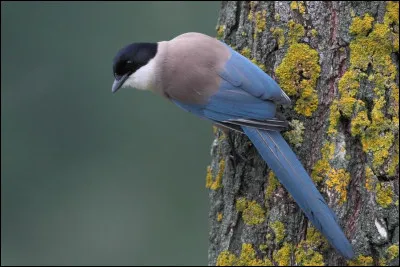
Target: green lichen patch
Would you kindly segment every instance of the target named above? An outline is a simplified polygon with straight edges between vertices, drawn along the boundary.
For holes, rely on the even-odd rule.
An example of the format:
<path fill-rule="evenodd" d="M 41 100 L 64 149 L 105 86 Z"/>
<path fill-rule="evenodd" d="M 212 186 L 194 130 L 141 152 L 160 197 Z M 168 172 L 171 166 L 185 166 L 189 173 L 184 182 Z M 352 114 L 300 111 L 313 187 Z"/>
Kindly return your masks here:
<path fill-rule="evenodd" d="M 289 243 L 285 242 L 282 247 L 277 251 L 274 253 L 273 257 L 274 261 L 279 265 L 277 266 L 289 266 L 291 262 L 291 256 L 293 252 L 293 245 Z"/>
<path fill-rule="evenodd" d="M 349 261 L 348 260 L 348 265 L 351 266 L 374 266 L 373 258 L 369 256 L 367 256 L 359 255 L 356 259 Z"/>
<path fill-rule="evenodd" d="M 304 130 L 305 128 L 303 122 L 295 119 L 291 121 L 290 120 L 289 124 L 292 129 L 293 130 L 287 131 L 283 134 L 284 136 L 289 142 L 290 143 L 296 147 L 300 147 L 303 141 Z"/>
<path fill-rule="evenodd" d="M 313 227 L 309 227 L 307 231 L 306 239 L 301 241 L 296 248 L 295 254 L 295 258 L 297 265 L 306 266 L 324 266 L 323 256 L 320 252 L 328 249 L 329 245 L 325 237 L 322 236 L 320 232 Z"/>
<path fill-rule="evenodd" d="M 305 30 L 303 26 L 300 24 L 296 23 L 292 20 L 291 19 L 288 23 L 289 32 L 288 35 L 289 44 L 293 44 L 298 42 L 305 34 Z"/>
<path fill-rule="evenodd" d="M 243 243 L 242 245 L 242 249 L 239 257 L 228 251 L 224 251 L 220 253 L 217 259 L 217 266 L 273 266 L 272 262 L 266 257 L 263 259 L 259 259 L 256 257 L 256 253 L 252 245 L 253 244 Z"/>
<path fill-rule="evenodd" d="M 265 31 L 266 28 L 267 10 L 255 11 L 256 2 L 254 1 L 250 1 L 250 10 L 247 18 L 255 24 L 254 28 L 255 28 L 253 36 L 253 39 L 256 39 L 258 35 L 264 31 Z"/>
<path fill-rule="evenodd" d="M 243 197 L 241 197 L 237 199 L 236 204 L 236 208 L 239 212 L 243 212 L 247 207 L 247 200 Z"/>
<path fill-rule="evenodd" d="M 261 10 L 263 11 L 257 11 L 255 15 L 256 19 L 256 32 L 255 30 L 256 35 L 265 31 L 266 27 L 266 10 Z"/>
<path fill-rule="evenodd" d="M 321 232 L 316 229 L 316 228 L 312 226 L 307 229 L 307 231 L 306 240 L 303 240 L 308 247 L 317 248 L 321 248 L 323 251 L 328 249 L 329 248 L 329 244 L 327 240 L 324 236 L 322 236 Z"/>
<path fill-rule="evenodd" d="M 306 116 L 311 116 L 318 106 L 318 96 L 315 90 L 316 85 L 321 69 L 318 63 L 318 53 L 307 44 L 295 43 L 290 46 L 285 57 L 276 70 L 276 74 L 279 80 L 279 84 L 287 94 L 298 98 L 295 105 L 295 111 Z"/>
<path fill-rule="evenodd" d="M 275 234 L 275 242 L 279 244 L 284 239 L 285 235 L 285 227 L 283 223 L 278 221 L 271 223 L 271 227 L 273 231 Z"/>
<path fill-rule="evenodd" d="M 249 21 L 253 20 L 254 16 L 255 3 L 257 2 L 253 1 L 250 1 L 250 10 L 247 18 L 249 19 L 247 20 L 251 20 Z"/>
<path fill-rule="evenodd" d="M 291 9 L 293 10 L 297 10 L 300 14 L 304 14 L 305 10 L 305 8 L 304 1 L 292 1 L 290 5 Z"/>
<path fill-rule="evenodd" d="M 382 183 L 377 183 L 376 188 L 376 202 L 381 206 L 384 208 L 386 208 L 391 204 L 393 203 L 393 199 L 394 193 L 390 185 L 380 184 Z"/>
<path fill-rule="evenodd" d="M 388 1 L 387 4 L 386 9 L 386 13 L 384 19 L 384 23 L 388 25 L 390 24 L 394 24 L 399 25 L 399 2 L 397 1 Z"/>
<path fill-rule="evenodd" d="M 318 35 L 318 31 L 316 29 L 312 29 L 311 31 L 311 35 L 312 37 L 316 37 Z"/>
<path fill-rule="evenodd" d="M 271 28 L 271 31 L 275 39 L 277 40 L 278 48 L 282 48 L 284 46 L 285 42 L 284 30 L 281 28 L 277 27 L 275 28 Z"/>
<path fill-rule="evenodd" d="M 273 193 L 280 184 L 276 177 L 272 171 L 270 171 L 268 175 L 267 181 L 267 186 L 265 192 L 265 198 L 266 202 L 271 198 Z"/>
<path fill-rule="evenodd" d="M 245 224 L 250 225 L 257 225 L 263 223 L 265 220 L 265 212 L 263 208 L 255 201 L 249 201 L 242 197 L 236 201 L 236 209 L 240 212 L 242 212 L 242 217 Z"/>
<path fill-rule="evenodd" d="M 387 250 L 387 257 L 390 262 L 392 260 L 399 257 L 399 246 L 397 245 L 391 245 Z"/>
<path fill-rule="evenodd" d="M 311 249 L 297 249 L 295 253 L 295 257 L 296 263 L 300 266 L 324 266 L 323 258 L 322 254 L 319 253 Z"/>

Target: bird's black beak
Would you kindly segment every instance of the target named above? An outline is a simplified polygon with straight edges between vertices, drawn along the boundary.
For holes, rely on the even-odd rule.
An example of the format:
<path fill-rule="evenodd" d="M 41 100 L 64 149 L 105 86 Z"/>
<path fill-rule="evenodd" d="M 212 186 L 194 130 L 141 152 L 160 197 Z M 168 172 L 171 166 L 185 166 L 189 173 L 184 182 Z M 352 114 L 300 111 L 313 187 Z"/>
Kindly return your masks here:
<path fill-rule="evenodd" d="M 116 76 L 112 86 L 112 93 L 114 93 L 119 90 L 124 83 L 128 78 L 130 75 L 130 73 L 127 73 L 122 76 Z"/>

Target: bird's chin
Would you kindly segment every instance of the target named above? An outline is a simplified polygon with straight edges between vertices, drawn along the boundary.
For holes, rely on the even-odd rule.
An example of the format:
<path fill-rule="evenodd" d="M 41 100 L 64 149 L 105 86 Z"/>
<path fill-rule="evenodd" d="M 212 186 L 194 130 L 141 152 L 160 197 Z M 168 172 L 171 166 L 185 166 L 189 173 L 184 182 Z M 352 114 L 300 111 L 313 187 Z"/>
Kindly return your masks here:
<path fill-rule="evenodd" d="M 112 93 L 116 93 L 120 88 L 125 87 L 124 85 L 125 81 L 129 78 L 130 74 L 131 73 L 127 73 L 120 77 L 116 78 L 115 79 L 112 86 Z"/>

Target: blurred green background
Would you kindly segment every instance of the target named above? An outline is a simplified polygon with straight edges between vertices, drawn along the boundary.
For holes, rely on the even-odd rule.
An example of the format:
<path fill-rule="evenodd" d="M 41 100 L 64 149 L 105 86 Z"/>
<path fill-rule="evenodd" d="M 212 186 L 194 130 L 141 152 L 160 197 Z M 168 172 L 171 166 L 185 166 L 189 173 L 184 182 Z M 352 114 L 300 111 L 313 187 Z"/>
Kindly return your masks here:
<path fill-rule="evenodd" d="M 183 111 L 160 97 L 148 92 L 124 89 L 113 95 L 110 90 L 113 81 L 112 60 L 117 50 L 131 42 L 168 40 L 184 32 L 195 31 L 214 36 L 220 2 L 182 2 L 1 2 L 1 15 L 1 262 L 4 265 L 206 265 L 208 244 L 208 195 L 205 186 L 206 167 L 211 159 L 209 152 L 213 138 L 211 124 Z"/>

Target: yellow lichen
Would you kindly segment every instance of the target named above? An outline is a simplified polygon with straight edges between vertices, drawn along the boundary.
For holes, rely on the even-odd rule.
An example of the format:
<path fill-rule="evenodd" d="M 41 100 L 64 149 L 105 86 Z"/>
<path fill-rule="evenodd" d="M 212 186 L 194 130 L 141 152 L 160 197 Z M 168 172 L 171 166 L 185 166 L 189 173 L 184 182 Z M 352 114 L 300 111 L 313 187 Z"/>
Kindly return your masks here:
<path fill-rule="evenodd" d="M 246 209 L 244 210 L 242 215 L 244 222 L 248 225 L 254 225 L 261 224 L 265 219 L 265 213 L 261 206 L 255 201 L 252 201 L 247 203 L 248 205 Z"/>
<path fill-rule="evenodd" d="M 247 205 L 247 200 L 243 197 L 239 197 L 241 198 L 237 199 L 236 204 L 236 209 L 241 212 L 242 212 L 246 209 Z"/>
<path fill-rule="evenodd" d="M 280 19 L 280 15 L 281 14 L 277 13 L 274 15 L 274 19 L 277 21 L 281 20 Z"/>
<path fill-rule="evenodd" d="M 323 258 L 322 254 L 319 253 L 310 249 L 297 249 L 295 253 L 295 259 L 296 263 L 300 266 L 324 266 Z"/>
<path fill-rule="evenodd" d="M 340 116 L 340 114 L 337 100 L 334 100 L 331 105 L 330 108 L 329 125 L 327 133 L 331 136 L 335 135 L 337 132 L 337 126 Z"/>
<path fill-rule="evenodd" d="M 265 252 L 268 247 L 266 244 L 260 244 L 259 246 L 259 250 Z"/>
<path fill-rule="evenodd" d="M 312 37 L 316 37 L 318 35 L 318 31 L 316 29 L 312 29 L 311 32 Z"/>
<path fill-rule="evenodd" d="M 366 109 L 362 111 L 358 112 L 356 116 L 352 119 L 351 124 L 351 134 L 354 136 L 358 135 L 362 135 L 365 131 L 366 128 L 370 125 L 370 121 L 368 117 Z"/>
<path fill-rule="evenodd" d="M 369 256 L 367 256 L 359 255 L 356 259 L 349 261 L 348 260 L 348 265 L 351 266 L 374 266 L 373 258 Z"/>
<path fill-rule="evenodd" d="M 371 166 L 373 170 L 385 165 L 385 171 L 390 175 L 394 175 L 398 164 L 398 150 L 392 149 L 393 143 L 397 142 L 399 133 L 398 120 L 398 87 L 395 80 L 397 69 L 391 58 L 391 53 L 397 49 L 392 43 L 398 36 L 398 26 L 392 29 L 393 24 L 398 25 L 398 3 L 388 2 L 383 23 L 374 23 L 374 18 L 368 14 L 363 17 L 355 17 L 349 31 L 356 37 L 350 42 L 350 66 L 339 82 L 339 99 L 333 101 L 331 107 L 330 124 L 327 132 L 331 137 L 337 133 L 337 126 L 340 116 L 350 119 L 351 127 L 351 135 L 360 137 L 363 151 L 372 155 L 372 162 Z M 360 81 L 364 80 L 373 85 L 373 91 L 367 93 L 373 95 L 372 106 L 364 99 L 357 95 L 360 87 Z M 389 89 L 391 98 L 389 107 L 386 98 Z M 370 74 L 366 75 L 367 69 Z"/>
<path fill-rule="evenodd" d="M 294 22 L 292 19 L 288 23 L 288 41 L 290 45 L 286 55 L 276 70 L 276 74 L 279 80 L 279 84 L 289 96 L 294 96 L 298 98 L 294 108 L 297 113 L 307 116 L 311 116 L 318 106 L 318 95 L 315 89 L 316 85 L 321 69 L 318 63 L 319 59 L 318 52 L 310 47 L 309 45 L 302 43 L 298 43 L 300 39 L 305 34 L 305 30 L 303 26 Z"/>
<path fill-rule="evenodd" d="M 250 59 L 251 55 L 251 50 L 247 47 L 246 47 L 242 49 L 240 53 L 245 57 Z"/>
<path fill-rule="evenodd" d="M 300 147 L 303 141 L 303 137 L 304 131 L 305 128 L 303 123 L 300 121 L 295 119 L 289 122 L 290 127 L 291 125 L 292 130 L 284 132 L 284 136 L 290 143 L 296 147 Z"/>
<path fill-rule="evenodd" d="M 304 14 L 305 10 L 305 8 L 304 1 L 292 1 L 290 5 L 291 9 L 294 10 L 299 10 L 297 11 L 301 14 Z"/>
<path fill-rule="evenodd" d="M 307 228 L 306 240 L 302 240 L 296 248 L 295 254 L 295 258 L 297 265 L 306 266 L 324 266 L 323 257 L 320 252 L 328 249 L 329 245 L 325 237 L 322 236 L 320 232 L 313 227 Z"/>
<path fill-rule="evenodd" d="M 242 245 L 242 249 L 239 257 L 236 256 L 232 253 L 228 251 L 224 251 L 219 254 L 216 265 L 219 266 L 273 266 L 271 261 L 266 257 L 264 259 L 260 259 L 256 258 L 256 253 L 252 245 L 247 243 L 243 243 Z"/>
<path fill-rule="evenodd" d="M 213 180 L 212 170 L 211 166 L 210 166 L 207 167 L 206 183 L 206 188 L 208 188 L 212 190 L 216 190 L 219 189 L 222 185 L 222 180 L 223 174 L 225 170 L 225 160 L 222 159 L 219 163 L 219 167 L 218 172 L 215 178 L 215 180 Z"/>
<path fill-rule="evenodd" d="M 337 193 L 339 197 L 339 204 L 343 204 L 347 199 L 347 187 L 350 181 L 350 174 L 343 169 L 336 170 L 334 169 L 330 169 L 327 175 L 329 177 L 328 178 L 325 182 L 329 189 L 334 189 Z"/>
<path fill-rule="evenodd" d="M 233 254 L 228 251 L 222 251 L 218 256 L 216 266 L 232 266 L 236 265 L 234 264 L 237 260 L 237 257 Z"/>
<path fill-rule="evenodd" d="M 288 22 L 289 32 L 288 36 L 289 42 L 290 44 L 297 43 L 300 39 L 302 37 L 305 35 L 305 31 L 304 27 L 300 24 L 295 23 L 292 19 Z"/>
<path fill-rule="evenodd" d="M 265 196 L 266 200 L 270 198 L 275 190 L 280 184 L 276 177 L 272 171 L 270 171 L 268 175 L 268 181 L 267 186 L 265 192 Z"/>
<path fill-rule="evenodd" d="M 212 171 L 211 166 L 208 166 L 207 168 L 206 183 L 206 188 L 210 188 L 210 186 L 211 186 L 213 182 Z"/>
<path fill-rule="evenodd" d="M 255 225 L 263 223 L 265 220 L 265 212 L 261 206 L 255 201 L 249 201 L 242 197 L 236 200 L 236 209 L 240 212 L 242 212 L 242 217 L 245 224 L 250 225 Z"/>
<path fill-rule="evenodd" d="M 223 214 L 220 212 L 218 212 L 217 215 L 217 221 L 220 222 L 221 222 L 223 218 Z"/>
<path fill-rule="evenodd" d="M 306 116 L 311 116 L 318 106 L 318 95 L 315 89 L 318 78 L 321 70 L 318 61 L 318 52 L 306 44 L 295 43 L 290 46 L 285 57 L 276 70 L 276 74 L 279 80 L 280 85 L 288 95 L 298 97 L 295 107 L 295 111 Z"/>
<path fill-rule="evenodd" d="M 273 257 L 274 261 L 279 265 L 277 266 L 288 266 L 290 265 L 290 261 L 293 248 L 293 247 L 294 246 L 289 243 L 285 242 L 281 249 L 275 252 Z"/>
<path fill-rule="evenodd" d="M 247 244 L 246 243 L 242 244 L 242 250 L 239 258 L 236 265 L 239 266 L 264 266 L 264 261 L 256 258 L 256 254 L 251 244 Z"/>
<path fill-rule="evenodd" d="M 370 167 L 366 167 L 365 170 L 365 177 L 366 177 L 365 181 L 365 185 L 367 190 L 370 191 L 373 189 L 374 177 L 374 175 Z"/>
<path fill-rule="evenodd" d="M 263 11 L 257 11 L 256 14 L 256 34 L 260 33 L 264 31 L 266 27 L 266 10 L 261 10 Z"/>
<path fill-rule="evenodd" d="M 387 256 L 389 261 L 393 260 L 394 259 L 399 257 L 399 246 L 397 245 L 394 245 L 390 246 L 387 250 Z"/>
<path fill-rule="evenodd" d="M 381 206 L 384 208 L 387 208 L 393 201 L 393 196 L 394 194 L 392 188 L 388 184 L 387 186 L 383 185 L 383 187 L 379 182 L 376 186 L 376 202 Z"/>
<path fill-rule="evenodd" d="M 391 157 L 389 166 L 388 171 L 388 175 L 390 176 L 394 176 L 396 173 L 397 168 L 399 164 L 399 136 L 397 136 L 395 140 L 394 146 L 394 150 Z"/>
<path fill-rule="evenodd" d="M 367 14 L 363 17 L 365 18 L 356 17 L 353 21 L 352 25 L 350 27 L 350 33 L 362 35 L 367 35 L 367 33 L 371 30 L 373 21 L 375 19 L 368 14 Z"/>
<path fill-rule="evenodd" d="M 386 7 L 386 13 L 384 19 L 385 24 L 393 24 L 399 25 L 399 2 L 397 1 L 388 1 Z"/>
<path fill-rule="evenodd" d="M 218 26 L 216 30 L 217 30 L 217 37 L 215 38 L 219 39 L 222 39 L 225 31 L 226 27 L 225 25 L 221 25 L 219 26 Z"/>
<path fill-rule="evenodd" d="M 308 247 L 312 247 L 314 248 L 321 247 L 322 250 L 326 250 L 329 248 L 329 244 L 327 240 L 324 236 L 322 236 L 321 232 L 316 229 L 316 228 L 312 226 L 307 229 L 306 240 L 303 240 Z"/>
<path fill-rule="evenodd" d="M 271 29 L 273 35 L 276 40 L 277 40 L 278 48 L 282 48 L 284 46 L 285 40 L 284 33 L 283 29 L 276 27 Z"/>
<path fill-rule="evenodd" d="M 256 2 L 254 1 L 250 1 L 250 11 L 248 15 L 248 20 L 251 20 L 249 21 L 253 20 L 254 16 L 254 11 Z"/>
<path fill-rule="evenodd" d="M 321 151 L 322 156 L 320 160 L 317 161 L 313 168 L 311 176 L 314 182 L 318 183 L 322 181 L 324 179 L 328 172 L 331 167 L 329 163 L 329 162 L 333 157 L 335 149 L 335 145 L 332 143 L 325 143 L 322 148 Z"/>
<path fill-rule="evenodd" d="M 285 236 L 285 228 L 283 223 L 278 221 L 271 223 L 271 227 L 275 234 L 275 240 L 278 244 L 282 241 Z"/>

